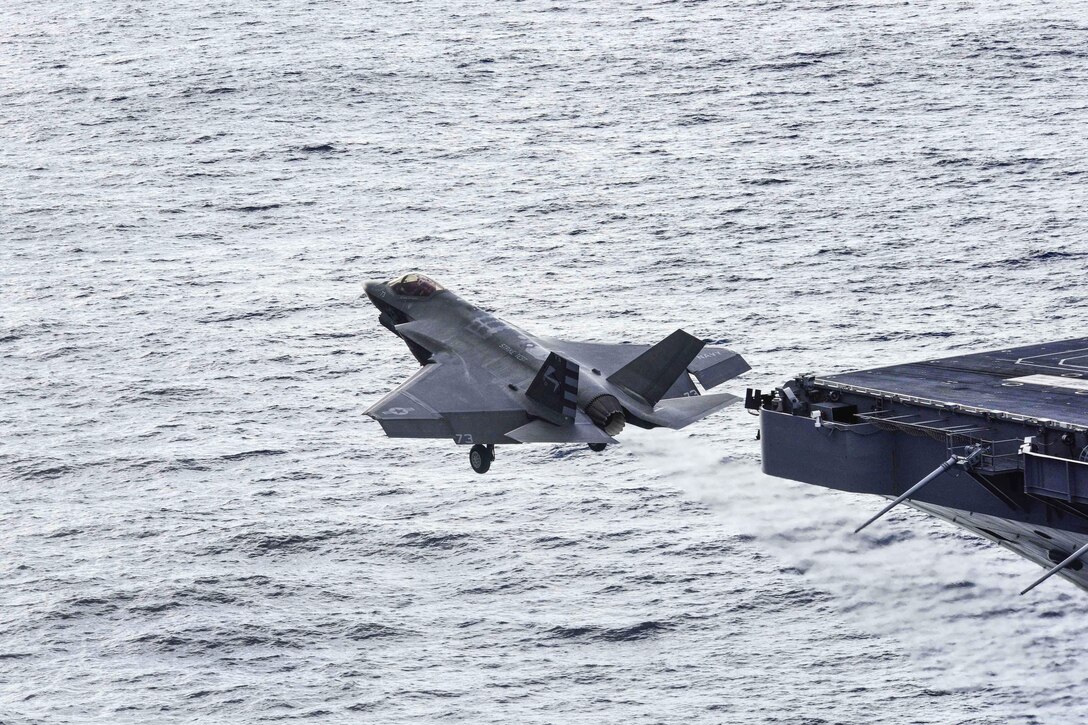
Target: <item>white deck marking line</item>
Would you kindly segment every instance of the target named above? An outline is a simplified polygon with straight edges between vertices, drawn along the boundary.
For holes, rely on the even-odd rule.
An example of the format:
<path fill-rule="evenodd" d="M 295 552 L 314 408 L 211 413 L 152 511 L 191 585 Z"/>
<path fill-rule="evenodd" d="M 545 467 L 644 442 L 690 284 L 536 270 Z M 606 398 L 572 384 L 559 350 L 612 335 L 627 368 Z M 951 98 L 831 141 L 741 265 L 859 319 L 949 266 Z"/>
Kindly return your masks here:
<path fill-rule="evenodd" d="M 1017 383 L 1028 384 L 1067 389 L 1088 391 L 1088 380 L 1084 379 L 1041 374 L 1037 374 L 1016 378 L 1011 378 L 1003 381 L 1007 383 Z"/>
<path fill-rule="evenodd" d="M 1070 356 L 1071 353 L 1088 353 L 1088 348 L 1080 348 L 1082 349 L 1065 350 L 1057 352 L 1045 353 L 1018 359 L 1014 364 L 1055 370 L 1075 370 L 1084 372 L 1088 372 L 1088 365 L 1066 365 L 1066 361 L 1078 359 L 1082 357 L 1088 357 L 1088 355 L 1082 355 Z M 1059 355 L 1068 356 L 1058 359 L 1057 365 L 1051 364 L 1050 365 L 1031 362 L 1028 361 L 1044 358 L 1049 358 L 1052 360 Z"/>

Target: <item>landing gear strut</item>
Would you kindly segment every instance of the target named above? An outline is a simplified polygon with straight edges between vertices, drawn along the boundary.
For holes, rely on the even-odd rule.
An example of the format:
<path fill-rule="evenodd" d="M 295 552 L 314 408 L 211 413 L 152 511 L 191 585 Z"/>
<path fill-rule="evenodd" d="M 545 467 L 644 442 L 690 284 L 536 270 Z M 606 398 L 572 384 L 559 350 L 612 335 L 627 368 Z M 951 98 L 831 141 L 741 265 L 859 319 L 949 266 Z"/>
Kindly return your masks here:
<path fill-rule="evenodd" d="M 470 464 L 472 468 L 476 473 L 481 474 L 486 473 L 494 459 L 494 444 L 485 445 L 481 444 L 475 444 L 470 451 Z"/>
<path fill-rule="evenodd" d="M 607 446 L 607 443 L 589 443 L 588 445 L 589 449 L 595 452 L 600 452 L 605 450 Z"/>

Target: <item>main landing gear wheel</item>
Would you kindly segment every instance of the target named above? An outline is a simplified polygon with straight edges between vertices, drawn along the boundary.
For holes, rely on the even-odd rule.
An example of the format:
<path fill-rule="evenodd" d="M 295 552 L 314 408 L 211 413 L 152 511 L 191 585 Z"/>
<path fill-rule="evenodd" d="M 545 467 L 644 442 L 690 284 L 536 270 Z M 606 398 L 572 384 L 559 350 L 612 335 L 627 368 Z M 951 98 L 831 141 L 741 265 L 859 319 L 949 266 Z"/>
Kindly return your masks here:
<path fill-rule="evenodd" d="M 605 450 L 608 444 L 604 443 L 589 443 L 588 445 L 589 449 L 595 452 L 600 452 Z"/>
<path fill-rule="evenodd" d="M 470 464 L 472 468 L 476 473 L 481 474 L 486 473 L 494 459 L 494 445 L 489 445 L 475 444 L 470 451 Z"/>

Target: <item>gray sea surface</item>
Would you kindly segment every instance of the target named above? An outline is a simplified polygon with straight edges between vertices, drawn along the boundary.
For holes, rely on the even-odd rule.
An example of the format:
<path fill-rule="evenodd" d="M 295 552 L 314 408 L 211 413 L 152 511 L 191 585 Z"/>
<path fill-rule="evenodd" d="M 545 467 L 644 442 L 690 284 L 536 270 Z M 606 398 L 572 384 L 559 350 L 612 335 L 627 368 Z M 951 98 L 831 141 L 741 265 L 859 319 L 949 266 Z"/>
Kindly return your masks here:
<path fill-rule="evenodd" d="M 938 521 L 903 510 L 856 537 L 849 532 L 881 503 L 761 475 L 754 419 L 736 406 L 680 432 L 630 430 L 603 455 L 568 446 L 503 447 L 489 475 L 477 476 L 453 442 L 388 440 L 362 411 L 417 367 L 361 295 L 363 281 L 418 269 L 533 333 L 596 341 L 654 342 L 679 327 L 743 352 L 755 369 L 725 387 L 769 386 L 805 370 L 833 371 L 1088 334 L 1088 2 L 696 2 L 405 0 L 210 3 L 205 0 L 51 3 L 6 0 L 0 7 L 0 714 L 2 723 L 494 722 L 499 723 L 1088 723 L 1088 595 L 1059 580 L 1018 598 L 1039 567 Z"/>

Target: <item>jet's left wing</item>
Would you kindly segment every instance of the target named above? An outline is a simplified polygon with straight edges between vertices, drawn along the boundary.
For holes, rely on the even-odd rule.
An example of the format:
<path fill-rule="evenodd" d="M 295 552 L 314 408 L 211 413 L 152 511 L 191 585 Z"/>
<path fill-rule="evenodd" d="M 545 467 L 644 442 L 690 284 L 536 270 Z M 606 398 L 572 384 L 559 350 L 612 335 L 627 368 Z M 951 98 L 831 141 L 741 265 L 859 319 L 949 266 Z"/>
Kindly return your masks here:
<path fill-rule="evenodd" d="M 482 443 L 517 442 L 504 434 L 530 422 L 531 418 L 516 397 L 485 371 L 473 371 L 459 357 L 446 353 L 438 353 L 434 362 L 425 365 L 404 383 L 368 409 L 366 414 L 378 421 L 389 437 L 428 438 L 452 438 L 458 443 L 471 444 Z"/>

